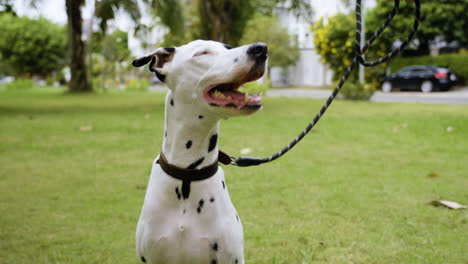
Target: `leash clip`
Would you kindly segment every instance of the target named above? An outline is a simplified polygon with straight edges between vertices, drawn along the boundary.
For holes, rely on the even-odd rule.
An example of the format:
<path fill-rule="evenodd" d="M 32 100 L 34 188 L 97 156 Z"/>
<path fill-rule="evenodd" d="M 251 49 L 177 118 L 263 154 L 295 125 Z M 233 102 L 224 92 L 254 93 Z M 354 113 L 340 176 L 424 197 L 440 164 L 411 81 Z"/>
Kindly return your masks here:
<path fill-rule="evenodd" d="M 238 166 L 237 162 L 235 161 L 238 160 L 234 157 L 230 156 L 230 161 L 231 159 L 230 165 L 233 165 Z"/>
<path fill-rule="evenodd" d="M 236 162 L 236 158 L 229 155 L 220 150 L 219 149 L 218 156 L 218 162 L 219 162 L 225 165 L 236 165 L 235 160 Z"/>

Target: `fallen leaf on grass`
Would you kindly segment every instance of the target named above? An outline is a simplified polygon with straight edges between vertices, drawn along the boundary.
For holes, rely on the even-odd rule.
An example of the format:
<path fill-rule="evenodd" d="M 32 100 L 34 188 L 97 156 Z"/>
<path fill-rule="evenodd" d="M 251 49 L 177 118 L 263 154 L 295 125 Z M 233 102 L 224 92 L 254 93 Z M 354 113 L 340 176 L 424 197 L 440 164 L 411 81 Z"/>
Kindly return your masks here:
<path fill-rule="evenodd" d="M 240 150 L 240 154 L 244 155 L 249 154 L 253 151 L 252 150 L 251 148 L 244 148 Z"/>
<path fill-rule="evenodd" d="M 408 127 L 408 124 L 407 123 L 404 123 L 397 125 L 393 127 L 392 131 L 395 133 L 397 133 L 401 130 L 399 129 L 404 129 Z"/>
<path fill-rule="evenodd" d="M 91 125 L 85 125 L 87 126 L 82 126 L 80 127 L 80 131 L 86 132 L 89 131 L 93 130 L 93 126 Z"/>
<path fill-rule="evenodd" d="M 459 204 L 460 203 L 450 201 L 442 200 L 435 200 L 431 202 L 432 205 L 436 207 L 443 206 L 452 209 L 466 209 L 467 207 L 467 206 Z"/>
<path fill-rule="evenodd" d="M 138 184 L 134 187 L 138 190 L 145 190 L 146 189 L 146 185 L 142 184 Z"/>
<path fill-rule="evenodd" d="M 437 172 L 432 172 L 427 175 L 427 176 L 431 178 L 439 177 L 441 175 Z"/>

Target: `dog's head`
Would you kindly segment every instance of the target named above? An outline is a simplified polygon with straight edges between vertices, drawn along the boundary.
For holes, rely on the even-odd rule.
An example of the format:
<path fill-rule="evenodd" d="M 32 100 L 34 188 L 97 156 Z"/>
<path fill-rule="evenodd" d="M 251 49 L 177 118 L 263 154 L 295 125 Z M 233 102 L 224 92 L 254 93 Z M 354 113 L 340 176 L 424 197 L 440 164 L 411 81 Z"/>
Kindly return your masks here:
<path fill-rule="evenodd" d="M 140 67 L 149 63 L 149 69 L 171 89 L 175 100 L 187 104 L 199 104 L 204 106 L 207 112 L 220 114 L 223 118 L 232 115 L 253 113 L 261 107 L 261 96 L 242 93 L 238 89 L 245 83 L 259 79 L 265 72 L 268 50 L 265 43 L 256 43 L 235 48 L 230 47 L 222 43 L 211 41 L 196 40 L 180 47 L 160 48 L 143 57 L 132 61 L 133 66 Z"/>

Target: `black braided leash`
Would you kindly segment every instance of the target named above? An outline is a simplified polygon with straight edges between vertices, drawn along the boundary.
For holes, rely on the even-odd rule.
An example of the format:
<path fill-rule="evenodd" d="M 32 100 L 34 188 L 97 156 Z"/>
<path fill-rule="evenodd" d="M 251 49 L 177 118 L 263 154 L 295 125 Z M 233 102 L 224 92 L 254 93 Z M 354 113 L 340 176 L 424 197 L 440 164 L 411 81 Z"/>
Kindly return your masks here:
<path fill-rule="evenodd" d="M 361 5 L 361 0 L 356 0 L 356 30 L 355 51 L 356 55 L 346 70 L 340 81 L 327 100 L 315 117 L 299 135 L 285 147 L 281 150 L 273 155 L 266 158 L 244 157 L 235 158 L 231 157 L 231 164 L 236 166 L 243 167 L 258 165 L 272 161 L 282 156 L 296 145 L 311 130 L 324 114 L 350 75 L 357 63 L 361 64 L 367 67 L 375 66 L 387 61 L 398 54 L 402 50 L 404 49 L 414 36 L 418 28 L 420 19 L 420 0 L 414 0 L 415 4 L 415 17 L 413 27 L 410 33 L 397 49 L 396 48 L 383 57 L 371 62 L 367 62 L 364 57 L 364 54 L 370 46 L 388 26 L 398 11 L 400 0 L 394 0 L 394 7 L 384 22 L 380 27 L 361 49 L 361 41 L 360 37 L 362 28 Z"/>

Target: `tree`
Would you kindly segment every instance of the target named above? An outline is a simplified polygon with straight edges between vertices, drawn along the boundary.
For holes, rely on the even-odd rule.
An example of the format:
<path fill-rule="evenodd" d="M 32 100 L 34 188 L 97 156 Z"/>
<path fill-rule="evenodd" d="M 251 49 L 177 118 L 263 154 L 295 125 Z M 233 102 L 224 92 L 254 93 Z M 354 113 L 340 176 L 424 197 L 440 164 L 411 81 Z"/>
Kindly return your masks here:
<path fill-rule="evenodd" d="M 94 42 L 95 44 L 93 48 L 93 53 L 101 54 L 104 58 L 110 62 L 120 62 L 127 61 L 130 56 L 130 51 L 128 48 L 128 33 L 120 30 L 116 30 L 109 34 L 97 33 L 93 34 L 93 38 L 97 38 L 100 40 Z M 98 38 L 97 35 L 102 35 Z"/>
<path fill-rule="evenodd" d="M 0 16 L 0 31 L 3 35 L 0 39 L 0 54 L 3 70 L 9 74 L 16 75 L 47 75 L 54 71 L 62 69 L 65 64 L 66 46 L 66 32 L 64 28 L 54 24 L 45 19 L 34 20 L 24 17 L 19 17 L 9 14 L 4 14 Z"/>
<path fill-rule="evenodd" d="M 85 43 L 82 39 L 83 28 L 82 25 L 83 23 L 81 9 L 85 2 L 85 0 L 65 0 L 65 6 L 67 14 L 68 26 L 68 54 L 71 77 L 69 84 L 69 92 L 92 92 L 92 85 L 87 72 L 86 53 Z M 121 9 L 126 10 L 130 15 L 133 20 L 138 20 L 140 16 L 139 10 L 135 1 L 129 0 L 102 0 L 95 2 L 96 10 L 95 14 L 100 20 L 100 28 L 105 31 L 108 21 L 114 19 L 116 12 Z M 32 6 L 33 5 L 42 0 L 28 0 Z"/>
<path fill-rule="evenodd" d="M 86 65 L 85 59 L 86 55 L 85 43 L 81 40 L 82 32 L 81 6 L 84 4 L 84 0 L 66 0 L 66 5 L 69 29 L 69 51 L 70 59 L 71 79 L 69 85 L 69 90 L 72 92 L 92 91 L 92 87 L 87 70 L 87 66 L 91 67 L 91 65 Z M 107 27 L 107 22 L 115 18 L 115 13 L 121 9 L 126 10 L 134 21 L 138 20 L 140 16 L 139 10 L 136 2 L 129 0 L 103 0 L 95 2 L 95 11 L 94 15 L 101 20 L 99 24 L 102 31 L 106 33 Z"/>
<path fill-rule="evenodd" d="M 198 7 L 200 22 L 200 34 L 201 38 L 215 40 L 235 46 L 239 44 L 239 39 L 242 37 L 244 29 L 249 20 L 252 15 L 252 1 L 245 1 L 227 0 L 223 1 L 209 0 L 200 0 L 198 3 Z"/>
<path fill-rule="evenodd" d="M 276 16 L 265 16 L 259 14 L 249 21 L 243 36 L 241 40 L 241 44 L 245 44 L 257 42 L 264 42 L 268 45 L 269 53 L 269 66 L 286 67 L 295 64 L 299 57 L 300 53 L 296 36 L 293 36 L 288 33 L 287 29 L 282 26 Z"/>
<path fill-rule="evenodd" d="M 279 4 L 287 4 L 290 10 L 299 16 L 310 16 L 312 12 L 309 1 L 305 0 L 198 0 L 194 1 L 180 0 L 147 0 L 153 9 L 156 16 L 160 18 L 160 22 L 168 28 L 168 32 L 165 37 L 164 44 L 178 45 L 183 43 L 190 39 L 198 38 L 214 40 L 226 43 L 233 46 L 237 46 L 244 33 L 247 24 L 252 17 L 257 13 L 271 15 L 275 7 Z M 256 12 L 252 12 L 255 8 Z"/>
<path fill-rule="evenodd" d="M 339 77 L 350 64 L 354 55 L 355 18 L 351 15 L 349 15 L 340 13 L 328 18 L 327 24 L 322 16 L 311 28 L 311 29 L 314 34 L 314 38 L 313 38 L 315 49 L 321 57 L 321 61 L 332 69 L 334 74 L 333 79 L 338 79 Z"/>
<path fill-rule="evenodd" d="M 3 14 L 7 13 L 11 14 L 15 16 L 17 15 L 13 8 L 13 4 L 12 0 L 0 0 L 0 15 Z"/>
<path fill-rule="evenodd" d="M 339 13 L 329 18 L 326 24 L 324 17 L 320 19 L 311 27 L 311 31 L 315 34 L 313 38 L 315 49 L 321 57 L 321 61 L 333 70 L 333 80 L 340 78 L 350 64 L 355 55 L 354 45 L 355 37 L 355 18 L 354 14 L 347 15 Z M 370 83 L 375 87 L 379 86 L 381 78 L 388 64 L 386 63 L 373 67 L 367 67 L 365 73 L 365 78 L 366 82 Z M 389 51 L 384 43 L 378 39 L 372 45 L 365 55 L 371 61 L 373 58 L 382 57 Z M 356 81 L 358 76 L 358 71 L 354 71 L 350 78 L 352 82 Z M 368 39 L 372 33 L 366 26 L 366 33 Z"/>
<path fill-rule="evenodd" d="M 92 76 L 96 77 L 100 76 L 100 80 L 93 79 L 96 83 L 100 83 L 102 89 L 106 90 L 109 77 L 120 83 L 124 80 L 125 75 L 121 74 L 122 67 L 126 64 L 122 62 L 126 62 L 130 56 L 130 51 L 128 48 L 128 36 L 127 32 L 116 30 L 110 34 L 105 34 L 101 32 L 97 32 L 93 33 L 93 51 Z"/>
<path fill-rule="evenodd" d="M 468 45 L 468 19 L 466 15 L 468 8 L 468 0 L 448 1 L 450 0 L 428 0 L 422 2 L 421 7 L 422 18 L 419 29 L 413 42 L 413 47 L 421 54 L 427 54 L 429 51 L 429 43 L 437 37 L 442 37 L 446 42 L 457 41 L 462 45 Z M 402 40 L 405 38 L 412 26 L 414 18 L 414 4 L 402 1 L 397 15 L 381 37 L 379 42 L 384 45 L 387 50 L 391 48 L 395 40 Z M 390 11 L 393 7 L 393 1 L 381 0 L 377 0 L 377 6 L 369 11 L 366 18 L 367 28 L 375 29 L 382 23 Z"/>
<path fill-rule="evenodd" d="M 129 14 L 132 21 L 138 23 L 141 16 L 137 3 L 137 1 L 131 0 L 96 0 L 95 3 L 95 10 L 94 15 L 99 21 L 99 26 L 102 32 L 106 32 L 107 30 L 108 22 L 115 19 L 115 15 L 117 11 L 122 10 Z M 143 1 L 149 1 L 145 0 Z"/>
<path fill-rule="evenodd" d="M 70 63 L 69 63 L 71 75 L 70 83 L 68 84 L 69 92 L 88 92 L 92 91 L 92 86 L 87 73 L 87 69 L 85 61 L 85 44 L 82 38 L 83 29 L 82 26 L 82 17 L 81 8 L 86 0 L 66 0 L 66 8 L 68 23 L 68 51 Z"/>

